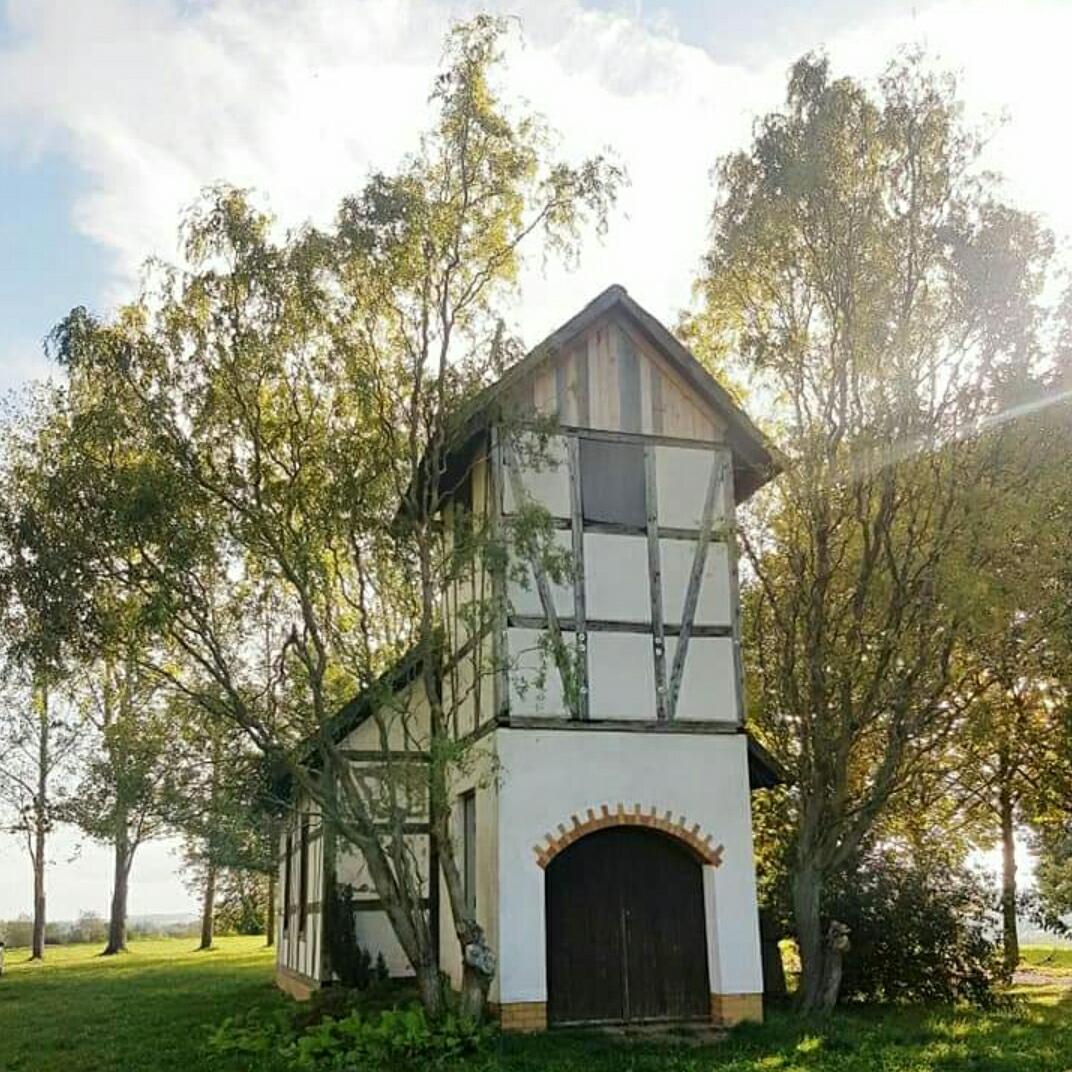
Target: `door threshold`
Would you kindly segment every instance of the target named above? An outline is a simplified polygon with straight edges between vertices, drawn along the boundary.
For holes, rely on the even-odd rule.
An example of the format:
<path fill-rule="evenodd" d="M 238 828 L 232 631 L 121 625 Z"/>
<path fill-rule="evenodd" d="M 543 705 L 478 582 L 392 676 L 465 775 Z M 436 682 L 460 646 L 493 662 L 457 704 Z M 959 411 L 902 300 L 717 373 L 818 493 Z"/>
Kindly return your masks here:
<path fill-rule="evenodd" d="M 633 1037 L 695 1039 L 698 1035 L 712 1040 L 725 1037 L 726 1032 L 706 1017 L 620 1021 L 573 1021 L 548 1024 L 551 1030 L 594 1032 L 622 1037 Z"/>

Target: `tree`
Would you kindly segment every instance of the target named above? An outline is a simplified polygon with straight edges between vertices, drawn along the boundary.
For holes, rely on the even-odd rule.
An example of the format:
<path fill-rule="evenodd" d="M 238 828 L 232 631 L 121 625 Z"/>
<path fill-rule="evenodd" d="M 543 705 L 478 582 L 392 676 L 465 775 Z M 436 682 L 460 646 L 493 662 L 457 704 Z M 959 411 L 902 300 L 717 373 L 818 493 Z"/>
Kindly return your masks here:
<path fill-rule="evenodd" d="M 85 731 L 96 731 L 96 746 L 78 786 L 67 803 L 64 815 L 90 836 L 112 845 L 114 857 L 113 885 L 107 943 L 102 955 L 113 955 L 125 949 L 129 880 L 137 849 L 147 840 L 162 833 L 167 823 L 167 787 L 173 743 L 172 722 L 158 682 L 141 667 L 132 648 L 104 658 L 81 674 L 76 693 Z"/>
<path fill-rule="evenodd" d="M 987 573 L 983 579 L 966 570 L 960 579 L 968 612 L 957 653 L 975 686 L 946 761 L 952 774 L 945 786 L 985 844 L 999 843 L 1002 851 L 1001 897 L 1006 971 L 1011 972 L 1020 961 L 1017 923 L 1016 826 L 1045 826 L 1052 817 L 1065 812 L 1072 797 L 1065 724 L 1070 682 L 1067 640 L 1072 483 L 1065 463 L 1072 445 L 1069 422 L 1072 406 L 1055 371 L 1060 362 L 1050 361 L 1043 375 L 1004 383 L 999 398 L 999 427 L 988 430 L 975 447 L 986 455 L 983 477 L 971 492 L 988 522 L 978 541 L 985 546 Z"/>
<path fill-rule="evenodd" d="M 344 201 L 335 228 L 273 238 L 270 224 L 238 190 L 215 190 L 186 223 L 188 272 L 158 271 L 157 292 L 105 324 L 76 309 L 53 336 L 53 349 L 70 374 L 75 408 L 71 469 L 64 482 L 84 520 L 81 548 L 182 656 L 181 667 L 154 664 L 154 671 L 216 718 L 236 722 L 271 761 L 287 762 L 294 782 L 319 808 L 327 834 L 359 848 L 431 1015 L 444 1009 L 444 997 L 421 875 L 404 835 L 414 799 L 422 799 L 463 955 L 465 1007 L 480 1016 L 495 960 L 469 910 L 450 832 L 451 776 L 466 759 L 451 735 L 452 716 L 471 689 L 444 689 L 442 595 L 447 584 L 472 572 L 476 557 L 502 559 L 485 533 L 452 540 L 440 508 L 456 477 L 444 463 L 463 430 L 463 406 L 518 352 L 499 315 L 513 288 L 524 249 L 541 241 L 545 251 L 573 256 L 584 223 L 603 227 L 621 175 L 599 156 L 576 167 L 551 160 L 547 133 L 532 117 L 513 118 L 492 85 L 505 23 L 483 15 L 451 31 L 446 66 L 433 91 L 437 122 L 396 175 L 374 174 L 359 194 Z M 388 724 L 410 717 L 402 699 L 381 688 L 377 715 L 385 758 L 375 780 L 356 773 L 331 735 L 332 717 L 355 693 L 375 689 L 381 673 L 408 649 L 419 655 L 430 725 L 418 729 L 427 763 L 391 762 Z M 475 599 L 466 624 L 479 639 L 491 615 L 486 602 Z"/>
<path fill-rule="evenodd" d="M 13 815 L 10 829 L 25 836 L 33 873 L 34 905 L 31 950 L 32 959 L 43 959 L 45 942 L 47 838 L 58 816 L 57 780 L 69 767 L 79 741 L 70 721 L 57 714 L 55 692 L 65 673 L 66 648 L 61 621 L 76 622 L 70 591 L 52 583 L 59 552 L 45 541 L 38 543 L 37 518 L 44 511 L 39 472 L 53 462 L 57 444 L 54 416 L 59 398 L 52 388 L 39 388 L 13 401 L 4 424 L 0 470 L 0 632 L 3 636 L 4 690 L 0 700 L 0 741 L 4 758 L 0 768 L 0 801 L 6 801 Z M 74 562 L 65 562 L 68 577 L 74 574 Z"/>
<path fill-rule="evenodd" d="M 10 683 L 0 698 L 0 749 L 4 757 L 0 770 L 0 802 L 7 804 L 11 814 L 7 830 L 24 836 L 32 867 L 34 907 L 30 959 L 42 959 L 44 955 L 46 919 L 45 871 L 47 859 L 47 838 L 64 806 L 63 785 L 55 783 L 69 768 L 79 739 L 72 723 L 59 715 L 47 679 L 40 678 L 31 684 L 23 682 Z"/>
<path fill-rule="evenodd" d="M 212 949 L 216 917 L 225 907 L 218 899 L 224 893 L 229 925 L 247 927 L 255 916 L 272 941 L 269 887 L 274 878 L 278 851 L 278 802 L 272 800 L 266 784 L 264 764 L 236 724 L 206 717 L 203 708 L 180 696 L 170 706 L 179 727 L 167 808 L 170 822 L 183 836 L 183 861 L 192 885 L 202 894 L 202 912 L 200 950 Z"/>
<path fill-rule="evenodd" d="M 964 128 L 951 81 L 929 74 L 919 56 L 893 63 L 874 94 L 848 78 L 832 79 L 826 60 L 806 56 L 791 69 L 786 108 L 760 121 L 752 148 L 723 159 L 718 172 L 722 189 L 700 289 L 705 306 L 688 328 L 713 363 L 739 353 L 742 370 L 776 407 L 775 434 L 788 454 L 786 468 L 741 534 L 753 590 L 748 659 L 756 728 L 790 771 L 794 783 L 793 916 L 802 959 L 801 1004 L 805 1010 L 826 1008 L 836 999 L 844 944 L 840 930 L 824 940 L 828 883 L 852 861 L 892 801 L 904 794 L 948 740 L 958 720 L 952 697 L 963 694 L 954 652 L 966 611 L 951 575 L 986 567 L 972 552 L 982 519 L 962 490 L 974 486 L 983 456 L 969 440 L 995 406 L 997 387 L 1037 356 L 1038 298 L 1052 243 L 1034 219 L 1000 203 L 991 184 L 974 174 L 980 141 Z"/>

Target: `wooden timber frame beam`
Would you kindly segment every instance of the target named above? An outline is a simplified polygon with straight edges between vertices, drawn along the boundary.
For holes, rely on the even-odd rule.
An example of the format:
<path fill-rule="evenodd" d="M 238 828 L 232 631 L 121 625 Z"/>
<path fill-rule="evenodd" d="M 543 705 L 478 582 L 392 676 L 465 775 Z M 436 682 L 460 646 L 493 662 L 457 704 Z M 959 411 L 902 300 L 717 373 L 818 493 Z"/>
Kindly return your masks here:
<path fill-rule="evenodd" d="M 730 613 L 735 673 L 736 677 L 735 685 L 737 720 L 740 726 L 744 727 L 746 706 L 745 683 L 742 647 L 742 615 L 740 594 L 739 561 L 736 531 L 729 531 L 726 536 L 729 574 Z M 728 519 L 735 518 L 736 489 L 732 465 L 727 464 L 723 484 L 723 518 Z"/>
<path fill-rule="evenodd" d="M 573 564 L 573 581 L 575 636 L 575 671 L 577 678 L 577 717 L 582 720 L 589 720 L 589 688 L 588 647 L 585 576 L 584 535 L 579 436 L 572 435 L 567 438 L 571 512 L 571 545 Z"/>
<path fill-rule="evenodd" d="M 681 627 L 675 651 L 669 686 L 668 719 L 674 717 L 683 677 L 686 656 L 693 627 L 700 589 L 702 582 L 707 553 L 712 534 L 712 524 L 715 507 L 724 503 L 727 462 L 719 453 L 715 453 L 712 462 L 712 468 L 706 492 L 699 534 L 696 544 L 681 620 Z"/>
<path fill-rule="evenodd" d="M 493 621 L 492 626 L 493 704 L 494 716 L 492 723 L 507 712 L 509 700 L 509 692 L 507 658 L 507 625 L 506 580 L 499 570 L 494 570 L 492 576 Z M 500 545 L 503 537 L 502 517 L 504 486 L 499 426 L 493 424 L 490 429 L 488 461 L 489 483 L 486 496 L 486 504 L 493 543 Z"/>
<path fill-rule="evenodd" d="M 664 722 L 669 716 L 665 648 L 661 575 L 661 556 L 659 544 L 657 489 L 655 449 L 650 445 L 644 445 L 644 462 L 648 567 L 656 698 L 656 718 Z"/>

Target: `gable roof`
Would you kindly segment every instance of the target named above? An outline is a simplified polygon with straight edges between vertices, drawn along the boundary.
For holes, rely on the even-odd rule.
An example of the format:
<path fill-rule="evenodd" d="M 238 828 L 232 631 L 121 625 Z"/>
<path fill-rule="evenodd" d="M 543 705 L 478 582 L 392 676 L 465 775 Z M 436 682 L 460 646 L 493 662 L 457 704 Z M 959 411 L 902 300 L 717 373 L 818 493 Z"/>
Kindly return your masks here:
<path fill-rule="evenodd" d="M 738 501 L 742 501 L 784 469 L 784 458 L 727 392 L 685 346 L 658 320 L 631 297 L 623 286 L 615 284 L 607 288 L 513 365 L 495 382 L 476 395 L 459 413 L 456 443 L 466 444 L 498 414 L 501 400 L 540 365 L 569 347 L 572 342 L 600 319 L 611 314 L 618 314 L 643 336 L 726 424 L 728 440 L 735 458 L 735 481 Z"/>

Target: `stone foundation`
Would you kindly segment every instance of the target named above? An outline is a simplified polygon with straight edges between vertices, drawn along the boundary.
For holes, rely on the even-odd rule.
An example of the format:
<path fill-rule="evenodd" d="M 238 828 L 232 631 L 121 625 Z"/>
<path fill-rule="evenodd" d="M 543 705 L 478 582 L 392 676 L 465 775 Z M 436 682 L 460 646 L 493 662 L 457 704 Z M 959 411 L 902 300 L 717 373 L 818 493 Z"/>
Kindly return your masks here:
<path fill-rule="evenodd" d="M 745 1021 L 759 1023 L 763 1023 L 763 1010 L 762 995 L 758 993 L 732 994 L 717 994 L 711 993 L 710 998 L 711 1020 L 720 1026 L 729 1027 Z"/>
<path fill-rule="evenodd" d="M 317 981 L 285 967 L 277 964 L 275 979 L 276 985 L 291 997 L 299 1001 L 306 1001 L 310 1000 L 314 992 L 320 988 Z"/>
<path fill-rule="evenodd" d="M 545 1002 L 519 1002 L 490 1006 L 489 1011 L 499 1018 L 503 1031 L 528 1032 L 541 1032 L 547 1030 L 547 1010 Z"/>

